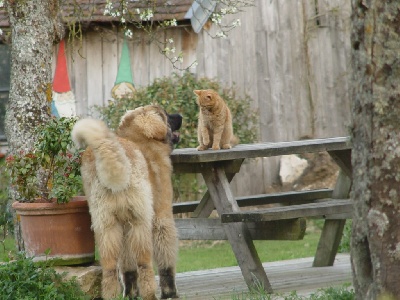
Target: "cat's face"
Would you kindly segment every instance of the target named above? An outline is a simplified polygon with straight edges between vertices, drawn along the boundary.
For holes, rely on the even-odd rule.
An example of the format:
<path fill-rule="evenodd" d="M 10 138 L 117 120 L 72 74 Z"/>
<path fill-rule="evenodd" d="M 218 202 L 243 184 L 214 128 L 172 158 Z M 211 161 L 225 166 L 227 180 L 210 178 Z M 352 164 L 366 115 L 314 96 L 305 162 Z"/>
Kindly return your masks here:
<path fill-rule="evenodd" d="M 218 101 L 218 97 L 217 93 L 213 90 L 209 89 L 205 90 L 194 90 L 194 93 L 198 96 L 197 101 L 197 102 L 201 107 L 208 108 L 214 107 L 215 105 Z"/>

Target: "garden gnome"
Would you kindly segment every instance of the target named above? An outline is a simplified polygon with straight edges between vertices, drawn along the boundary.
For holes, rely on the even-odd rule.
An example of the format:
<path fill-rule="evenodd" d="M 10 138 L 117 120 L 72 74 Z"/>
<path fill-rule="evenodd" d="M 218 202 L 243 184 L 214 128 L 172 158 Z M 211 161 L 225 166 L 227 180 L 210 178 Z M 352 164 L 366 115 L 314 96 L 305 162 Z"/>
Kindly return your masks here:
<path fill-rule="evenodd" d="M 130 58 L 128 46 L 126 39 L 124 39 L 122 49 L 121 57 L 120 61 L 116 80 L 113 88 L 112 89 L 111 94 L 114 99 L 123 98 L 131 98 L 135 91 L 132 74 Z"/>
<path fill-rule="evenodd" d="M 55 73 L 53 81 L 53 91 L 52 95 L 51 112 L 53 116 L 60 117 L 70 117 L 76 115 L 76 104 L 75 98 L 70 86 L 69 77 L 67 67 L 65 52 L 65 43 L 63 39 L 59 44 L 59 48 Z"/>

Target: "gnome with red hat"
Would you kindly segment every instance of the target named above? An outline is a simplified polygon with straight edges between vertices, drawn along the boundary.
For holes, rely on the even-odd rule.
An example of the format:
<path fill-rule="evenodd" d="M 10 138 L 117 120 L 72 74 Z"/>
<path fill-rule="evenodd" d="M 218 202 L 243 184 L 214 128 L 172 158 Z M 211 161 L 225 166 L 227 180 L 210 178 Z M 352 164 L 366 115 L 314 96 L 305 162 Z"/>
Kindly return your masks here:
<path fill-rule="evenodd" d="M 51 106 L 51 111 L 53 116 L 60 117 L 70 117 L 76 115 L 76 104 L 75 98 L 70 86 L 68 73 L 65 52 L 65 43 L 63 39 L 60 43 L 58 55 L 56 68 L 53 83 L 53 100 Z"/>

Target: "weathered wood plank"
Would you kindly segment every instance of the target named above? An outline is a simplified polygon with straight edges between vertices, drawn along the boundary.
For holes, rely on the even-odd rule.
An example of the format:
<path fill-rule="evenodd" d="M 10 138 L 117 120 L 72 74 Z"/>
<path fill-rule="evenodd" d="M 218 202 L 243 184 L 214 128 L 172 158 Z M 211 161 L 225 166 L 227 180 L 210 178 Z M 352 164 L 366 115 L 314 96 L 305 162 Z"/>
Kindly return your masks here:
<path fill-rule="evenodd" d="M 294 191 L 278 193 L 264 194 L 241 197 L 236 198 L 239 207 L 244 207 L 262 205 L 281 203 L 282 204 L 289 205 L 300 204 L 314 201 L 316 200 L 330 198 L 332 194 L 332 189 L 317 189 L 319 190 L 298 191 Z"/>
<path fill-rule="evenodd" d="M 329 154 L 339 167 L 344 171 L 346 175 L 350 178 L 352 177 L 352 173 L 351 154 L 351 149 L 347 149 L 345 150 L 328 151 Z"/>
<path fill-rule="evenodd" d="M 211 198 L 209 191 L 207 190 L 203 197 L 198 203 L 192 212 L 192 213 L 191 217 L 196 218 L 204 218 L 209 217 L 212 212 L 215 208 L 214 204 Z"/>
<path fill-rule="evenodd" d="M 270 297 L 273 299 L 279 299 L 290 298 L 289 294 L 294 290 L 300 299 L 310 299 L 310 294 L 315 292 L 321 288 L 342 286 L 343 284 L 352 282 L 352 276 L 350 258 L 350 254 L 339 254 L 333 266 L 328 268 L 314 268 L 311 266 L 312 262 L 312 257 L 281 261 L 263 263 L 264 268 L 268 274 L 274 290 L 275 294 Z M 182 299 L 196 300 L 213 299 L 223 300 L 240 299 L 254 299 L 257 297 L 247 296 L 248 288 L 244 282 L 239 268 L 235 266 L 209 270 L 193 271 L 185 273 L 178 273 L 176 280 L 180 295 Z"/>
<path fill-rule="evenodd" d="M 199 204 L 193 212 L 191 217 L 206 217 L 210 216 L 210 215 L 215 208 L 214 204 L 211 198 L 211 196 L 208 190 L 207 191 L 201 200 Z M 243 161 L 243 159 L 239 160 L 225 162 L 222 162 L 222 165 L 225 170 L 226 175 L 229 183 L 231 182 L 237 172 L 239 172 L 241 166 Z"/>
<path fill-rule="evenodd" d="M 72 86 L 76 88 L 71 90 L 73 90 L 76 102 L 76 107 L 77 115 L 88 115 L 88 94 L 87 89 L 88 89 L 86 80 L 87 76 L 87 44 L 87 39 L 82 39 L 81 42 L 78 38 L 72 42 L 75 50 L 80 55 L 75 55 L 73 60 L 69 59 L 71 57 L 69 52 L 67 59 L 71 83 L 71 87 Z"/>
<path fill-rule="evenodd" d="M 123 38 L 120 38 L 119 36 L 109 32 L 103 33 L 102 44 L 102 48 L 104 53 L 109 53 L 109 55 L 103 57 L 102 67 L 103 79 L 103 86 L 104 92 L 102 100 L 103 100 L 102 106 L 108 105 L 108 101 L 112 99 L 111 94 L 112 89 L 114 86 L 117 76 L 119 64 L 121 58 Z M 129 54 L 131 49 L 128 43 Z"/>
<path fill-rule="evenodd" d="M 293 191 L 281 193 L 277 193 L 254 195 L 236 198 L 236 201 L 239 207 L 244 207 L 280 203 L 290 205 L 298 204 L 315 201 L 320 199 L 331 198 L 332 194 L 332 189 L 317 189 L 319 190 L 299 191 Z M 196 209 L 200 202 L 201 201 L 192 201 L 188 202 L 173 203 L 173 214 L 182 213 L 187 213 L 192 212 Z"/>
<path fill-rule="evenodd" d="M 181 173 L 201 173 L 203 169 L 208 169 L 212 167 L 210 163 L 204 162 L 206 163 L 200 163 L 196 164 L 190 163 L 184 163 L 174 164 L 173 169 L 174 173 L 178 174 Z M 242 164 L 244 160 L 243 158 L 231 161 L 220 161 L 219 164 L 222 168 L 223 167 L 226 173 L 238 173 Z M 195 150 L 198 152 L 196 149 Z"/>
<path fill-rule="evenodd" d="M 150 84 L 154 78 L 152 75 L 153 68 L 149 67 L 152 63 L 150 56 L 150 48 L 158 46 L 148 42 L 146 37 L 146 33 L 138 31 L 139 32 L 135 32 L 135 37 L 132 42 L 132 54 L 131 58 L 133 77 L 134 82 L 136 87 L 144 86 Z"/>
<path fill-rule="evenodd" d="M 86 65 L 86 71 L 87 79 L 86 77 L 87 93 L 91 96 L 87 98 L 87 107 L 89 112 L 91 108 L 95 105 L 102 105 L 104 97 L 103 74 L 102 70 L 103 68 L 103 61 L 102 40 L 97 37 L 95 33 L 92 34 L 88 35 L 88 39 L 86 45 L 86 52 L 87 58 L 91 57 L 90 58 Z"/>
<path fill-rule="evenodd" d="M 247 212 L 241 212 L 225 213 L 220 216 L 223 223 L 242 222 L 254 222 L 267 221 L 305 217 L 323 217 L 326 215 L 346 213 L 352 212 L 353 208 L 351 200 L 345 199 L 336 199 L 316 203 L 312 203 L 297 205 L 277 207 Z"/>
<path fill-rule="evenodd" d="M 314 267 L 332 266 L 343 234 L 343 231 L 346 220 L 339 220 L 339 218 L 335 220 L 326 220 L 324 225 L 318 245 L 313 264 Z M 347 176 L 345 172 L 341 170 L 338 177 L 333 193 L 332 198 L 344 198 L 348 197 L 350 191 L 351 185 L 351 181 L 349 176 Z"/>
<path fill-rule="evenodd" d="M 197 34 L 192 31 L 187 30 L 183 30 L 181 31 L 182 35 L 182 52 L 187 54 L 183 56 L 183 68 L 187 68 L 191 65 L 196 61 L 196 50 L 198 41 L 197 36 Z M 191 71 L 195 70 L 191 67 Z"/>
<path fill-rule="evenodd" d="M 289 142 L 266 143 L 246 144 L 240 144 L 229 150 L 214 150 L 198 151 L 194 148 L 175 149 L 171 155 L 171 159 L 174 165 L 174 169 L 179 163 L 196 163 L 240 159 L 260 157 L 265 157 L 305 153 L 312 153 L 326 151 L 341 150 L 352 149 L 348 137 L 338 137 L 334 138 L 305 140 Z"/>
<path fill-rule="evenodd" d="M 282 220 L 276 221 L 252 223 L 247 223 L 251 238 L 254 240 L 299 240 L 304 238 L 306 227 L 306 221 L 303 217 L 299 219 Z M 178 230 L 179 240 L 226 240 L 228 239 L 220 219 L 210 218 L 188 218 L 184 219 L 175 219 L 175 223 Z"/>
<path fill-rule="evenodd" d="M 273 292 L 272 291 L 271 285 L 263 268 L 255 247 L 251 238 L 250 233 L 245 223 L 237 223 L 233 224 L 224 224 L 224 229 L 242 272 L 244 278 L 249 288 L 255 288 L 260 285 L 267 291 Z M 202 174 L 206 183 L 212 199 L 217 210 L 220 215 L 224 213 L 239 211 L 239 207 L 234 199 L 230 189 L 229 183 L 223 168 L 212 168 L 203 172 Z"/>

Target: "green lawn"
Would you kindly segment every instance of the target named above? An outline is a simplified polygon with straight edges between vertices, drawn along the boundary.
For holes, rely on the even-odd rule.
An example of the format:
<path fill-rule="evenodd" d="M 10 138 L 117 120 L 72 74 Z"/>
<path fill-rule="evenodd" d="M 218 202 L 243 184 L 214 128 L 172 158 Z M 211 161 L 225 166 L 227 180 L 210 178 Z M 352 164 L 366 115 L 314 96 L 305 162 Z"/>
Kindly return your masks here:
<path fill-rule="evenodd" d="M 14 238 L 12 237 L 8 237 L 5 239 L 0 239 L 0 261 L 9 261 L 10 259 L 10 254 L 12 258 L 13 257 L 15 252 L 15 245 Z"/>
<path fill-rule="evenodd" d="M 182 272 L 231 266 L 237 266 L 237 262 L 230 245 L 227 241 L 196 241 L 194 242 L 185 242 L 181 243 L 177 268 L 177 272 Z M 314 256 L 317 246 L 320 234 L 320 230 L 313 230 L 305 234 L 304 240 L 294 241 L 254 241 L 255 246 L 261 261 L 267 262 Z"/>

